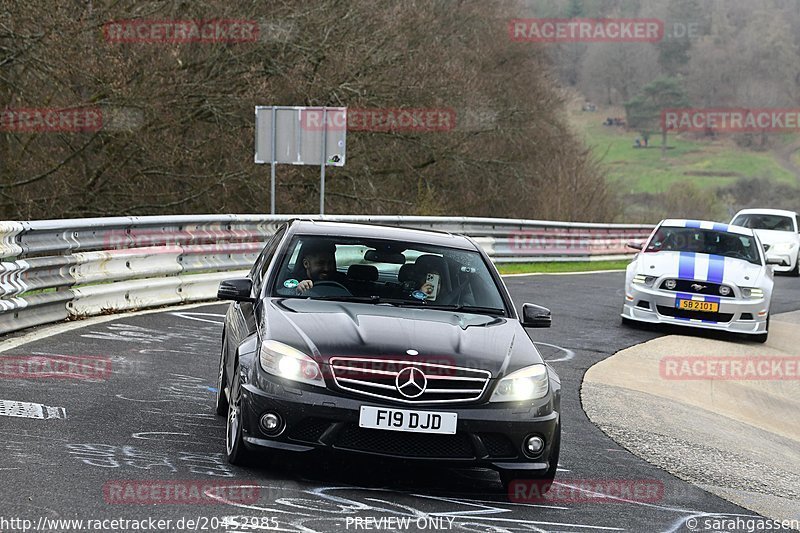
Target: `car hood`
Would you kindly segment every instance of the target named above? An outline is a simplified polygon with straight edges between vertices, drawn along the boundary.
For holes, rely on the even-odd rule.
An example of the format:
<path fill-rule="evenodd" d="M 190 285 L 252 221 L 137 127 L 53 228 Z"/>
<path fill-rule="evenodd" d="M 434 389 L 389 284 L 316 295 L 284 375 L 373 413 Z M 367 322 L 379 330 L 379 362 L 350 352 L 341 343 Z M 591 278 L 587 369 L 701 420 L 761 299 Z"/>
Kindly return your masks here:
<path fill-rule="evenodd" d="M 780 231 L 759 229 L 755 231 L 763 245 L 766 244 L 773 246 L 776 244 L 784 242 L 792 243 L 798 241 L 798 234 L 788 231 Z"/>
<path fill-rule="evenodd" d="M 405 360 L 446 364 L 490 371 L 493 377 L 499 377 L 530 364 L 544 362 L 519 322 L 508 318 L 469 313 L 440 311 L 383 305 L 302 299 L 270 299 L 265 301 L 263 336 L 298 348 L 322 364 L 328 364 L 331 357 L 342 356 Z M 409 356 L 407 350 L 415 350 L 419 355 Z"/>
<path fill-rule="evenodd" d="M 637 273 L 651 276 L 690 279 L 707 282 L 719 282 L 744 286 L 756 286 L 763 275 L 764 267 L 737 258 L 714 256 L 707 254 L 687 252 L 661 251 L 660 252 L 639 254 Z M 682 263 L 681 257 L 682 253 L 684 257 Z"/>

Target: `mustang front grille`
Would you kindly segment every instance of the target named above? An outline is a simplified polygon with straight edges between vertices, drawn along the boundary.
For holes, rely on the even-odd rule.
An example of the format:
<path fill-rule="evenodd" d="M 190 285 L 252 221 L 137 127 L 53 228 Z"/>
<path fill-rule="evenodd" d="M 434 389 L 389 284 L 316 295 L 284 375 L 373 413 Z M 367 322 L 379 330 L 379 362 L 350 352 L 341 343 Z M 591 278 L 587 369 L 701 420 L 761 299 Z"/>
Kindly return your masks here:
<path fill-rule="evenodd" d="M 728 285 L 724 285 L 730 289 L 728 294 L 724 296 L 720 293 L 721 284 L 714 283 L 710 282 L 680 279 L 673 278 L 676 284 L 675 288 L 670 289 L 666 286 L 667 280 L 662 281 L 659 288 L 663 290 L 668 290 L 678 292 L 706 295 L 717 297 L 723 297 L 733 298 L 735 297 L 733 289 Z"/>
<path fill-rule="evenodd" d="M 406 360 L 396 360 L 365 358 L 353 358 L 335 357 L 330 360 L 331 373 L 337 386 L 343 390 L 367 396 L 411 404 L 426 403 L 450 403 L 475 401 L 481 397 L 488 386 L 491 376 L 490 371 Z"/>

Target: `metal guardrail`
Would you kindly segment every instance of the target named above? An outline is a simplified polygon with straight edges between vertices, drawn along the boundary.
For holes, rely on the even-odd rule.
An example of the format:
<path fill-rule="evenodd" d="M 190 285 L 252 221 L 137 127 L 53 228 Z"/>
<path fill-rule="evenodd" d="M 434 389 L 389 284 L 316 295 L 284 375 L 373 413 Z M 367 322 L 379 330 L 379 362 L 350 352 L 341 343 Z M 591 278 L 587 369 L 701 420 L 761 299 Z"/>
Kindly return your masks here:
<path fill-rule="evenodd" d="M 124 217 L 34 221 L 26 222 L 0 221 L 0 334 L 48 323 L 119 311 L 213 299 L 220 280 L 245 274 L 270 236 L 280 224 L 293 218 L 369 223 L 448 231 L 472 236 L 496 262 L 595 260 L 624 258 L 633 252 L 624 247 L 628 240 L 644 240 L 653 226 L 635 225 L 573 223 L 489 218 L 387 216 L 247 215 L 203 215 L 195 216 Z"/>

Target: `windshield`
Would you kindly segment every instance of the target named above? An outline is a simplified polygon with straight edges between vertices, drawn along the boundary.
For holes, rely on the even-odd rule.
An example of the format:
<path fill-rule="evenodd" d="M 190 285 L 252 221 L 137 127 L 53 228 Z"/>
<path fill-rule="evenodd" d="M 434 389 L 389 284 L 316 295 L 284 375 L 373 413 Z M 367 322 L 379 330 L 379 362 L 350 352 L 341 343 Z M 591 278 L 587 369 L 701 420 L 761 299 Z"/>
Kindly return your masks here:
<path fill-rule="evenodd" d="M 327 299 L 379 304 L 383 303 L 461 309 L 505 314 L 505 308 L 501 294 L 480 254 L 474 251 L 388 240 L 300 236 L 293 240 L 283 258 L 271 295 L 281 297 Z"/>
<path fill-rule="evenodd" d="M 753 229 L 758 229 L 794 232 L 794 228 L 792 218 L 780 215 L 760 214 L 745 214 L 737 216 L 734 220 L 732 224 Z"/>
<path fill-rule="evenodd" d="M 754 264 L 761 265 L 760 255 L 753 237 L 718 231 L 697 228 L 669 227 L 662 226 L 651 239 L 644 252 L 678 251 L 698 253 L 728 257 L 744 260 Z"/>

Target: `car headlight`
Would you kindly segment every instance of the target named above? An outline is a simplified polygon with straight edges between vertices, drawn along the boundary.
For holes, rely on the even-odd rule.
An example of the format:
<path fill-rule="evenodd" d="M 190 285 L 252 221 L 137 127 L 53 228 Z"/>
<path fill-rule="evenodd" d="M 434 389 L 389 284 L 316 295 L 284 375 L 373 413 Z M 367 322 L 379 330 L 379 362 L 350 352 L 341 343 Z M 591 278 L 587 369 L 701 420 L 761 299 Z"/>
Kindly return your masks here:
<path fill-rule="evenodd" d="M 745 287 L 741 288 L 742 294 L 745 298 L 751 298 L 756 299 L 763 298 L 764 294 L 762 289 L 758 288 L 750 288 Z"/>
<path fill-rule="evenodd" d="M 786 242 L 782 242 L 776 244 L 772 247 L 771 252 L 780 253 L 787 253 L 791 252 L 795 245 L 795 243 Z"/>
<path fill-rule="evenodd" d="M 267 340 L 262 343 L 259 359 L 262 369 L 270 374 L 292 380 L 312 385 L 324 387 L 325 383 L 318 365 L 311 357 L 292 347 L 273 340 Z"/>
<path fill-rule="evenodd" d="M 643 284 L 647 286 L 653 286 L 654 282 L 655 282 L 656 278 L 655 276 L 648 276 L 641 274 L 639 274 L 634 276 L 632 283 L 637 284 Z"/>
<path fill-rule="evenodd" d="M 514 372 L 499 381 L 489 401 L 494 402 L 522 401 L 540 399 L 547 395 L 549 388 L 549 378 L 547 369 L 545 364 L 537 364 L 523 368 Z"/>

